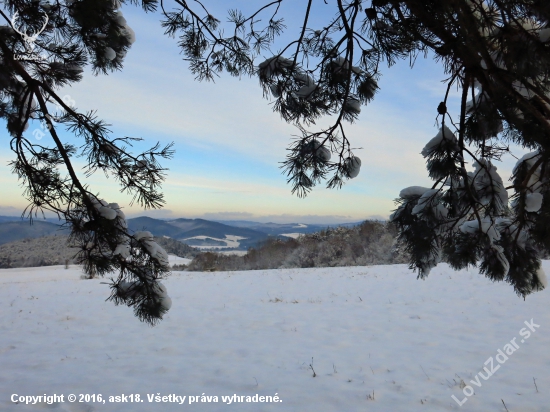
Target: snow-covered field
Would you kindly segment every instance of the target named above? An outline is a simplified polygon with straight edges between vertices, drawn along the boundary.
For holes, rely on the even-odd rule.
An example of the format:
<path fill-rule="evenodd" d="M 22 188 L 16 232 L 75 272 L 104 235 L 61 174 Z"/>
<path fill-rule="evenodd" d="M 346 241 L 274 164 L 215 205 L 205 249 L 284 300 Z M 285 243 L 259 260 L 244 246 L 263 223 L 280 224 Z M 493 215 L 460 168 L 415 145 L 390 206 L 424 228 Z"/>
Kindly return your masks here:
<path fill-rule="evenodd" d="M 240 236 L 232 235 L 225 235 L 225 239 L 222 239 L 210 236 L 200 235 L 201 236 L 196 236 L 188 238 L 183 239 L 179 240 L 183 242 L 190 240 L 195 239 L 201 240 L 210 239 L 221 242 L 225 242 L 224 246 L 200 245 L 193 245 L 193 247 L 198 249 L 205 250 L 213 250 L 220 249 L 222 250 L 226 248 L 238 248 L 240 244 L 239 240 L 248 239 Z"/>
<path fill-rule="evenodd" d="M 193 259 L 179 257 L 179 256 L 169 254 L 168 257 L 170 266 L 174 265 L 175 264 L 185 264 L 185 265 L 189 264 L 192 260 Z"/>
<path fill-rule="evenodd" d="M 300 233 L 284 233 L 280 235 L 283 236 L 288 237 L 296 239 L 304 234 Z"/>
<path fill-rule="evenodd" d="M 165 282 L 174 305 L 161 324 L 153 328 L 139 322 L 128 308 L 105 302 L 109 289 L 99 280 L 81 280 L 78 268 L 53 267 L 0 270 L 0 411 L 294 411 L 298 412 L 353 411 L 397 412 L 402 411 L 503 411 L 516 412 L 550 411 L 550 324 L 549 295 L 547 289 L 524 300 L 517 297 L 507 284 L 493 284 L 473 271 L 452 272 L 443 264 L 434 269 L 427 281 L 418 281 L 404 265 L 389 266 L 206 273 L 176 272 Z M 12 396 L 64 395 L 65 403 L 28 405 L 10 402 Z M 67 403 L 68 394 L 101 394 L 106 403 Z M 252 396 L 258 394 L 282 399 L 279 403 L 237 402 L 233 395 Z M 149 403 L 148 395 L 170 396 L 187 396 L 184 403 Z M 109 396 L 138 394 L 144 402 L 109 403 Z M 531 318 L 535 324 L 528 340 L 524 335 Z M 201 395 L 212 397 L 218 396 L 218 402 L 201 402 Z M 484 367 L 491 371 L 490 357 L 495 375 L 488 377 Z M 231 396 L 234 403 L 223 402 L 221 396 Z M 498 351 L 511 352 L 506 361 Z M 550 262 L 544 262 L 545 271 L 550 272 Z M 515 338 L 516 348 L 508 343 Z M 461 407 L 451 396 L 463 403 Z"/>
<path fill-rule="evenodd" d="M 249 252 L 246 250 L 217 250 L 216 253 L 223 255 L 230 255 L 243 256 L 247 254 Z"/>

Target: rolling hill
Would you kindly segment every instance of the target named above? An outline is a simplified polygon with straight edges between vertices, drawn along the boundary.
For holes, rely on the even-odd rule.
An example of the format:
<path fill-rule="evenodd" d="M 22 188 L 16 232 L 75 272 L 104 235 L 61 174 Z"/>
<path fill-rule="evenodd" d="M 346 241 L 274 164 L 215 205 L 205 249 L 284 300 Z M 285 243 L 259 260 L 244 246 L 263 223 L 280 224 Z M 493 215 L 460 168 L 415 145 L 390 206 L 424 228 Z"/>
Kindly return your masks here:
<path fill-rule="evenodd" d="M 177 239 L 182 230 L 179 228 L 166 222 L 166 221 L 143 216 L 144 217 L 140 217 L 129 219 L 127 221 L 129 229 L 133 231 L 141 231 L 145 230 L 151 232 L 155 236 L 166 236 Z"/>
<path fill-rule="evenodd" d="M 128 219 L 128 226 L 131 231 L 150 231 L 154 236 L 161 237 L 165 236 L 178 241 L 200 247 L 233 248 L 238 244 L 237 249 L 246 250 L 251 247 L 256 247 L 261 243 L 272 237 L 295 237 L 302 234 L 318 232 L 328 227 L 345 226 L 355 226 L 355 223 L 332 225 L 290 223 L 286 224 L 272 223 L 264 223 L 249 221 L 213 221 L 202 219 L 190 219 L 184 218 L 165 220 L 142 216 Z M 19 217 L 5 216 L 0 216 L 0 245 L 20 240 L 60 234 L 68 235 L 68 230 L 59 226 L 58 221 L 53 219 L 39 220 L 34 220 L 32 226 L 28 220 L 23 220 Z M 203 239 L 210 238 L 209 242 Z"/>
<path fill-rule="evenodd" d="M 67 263 L 71 264 L 75 262 L 74 258 L 78 251 L 78 249 L 68 245 L 68 239 L 67 232 L 58 232 L 57 234 L 34 238 L 27 238 L 7 243 L 0 245 L 0 268 L 35 267 L 40 266 L 63 265 Z M 182 258 L 189 258 L 191 259 L 199 254 L 199 250 L 173 239 L 164 237 L 155 237 L 155 241 L 164 248 L 167 253 Z"/>
<path fill-rule="evenodd" d="M 231 226 L 222 223 L 210 221 L 202 219 L 187 219 L 183 218 L 167 221 L 146 217 L 140 217 L 127 220 L 130 229 L 135 231 L 142 230 L 150 231 L 154 236 L 167 236 L 184 243 L 188 240 L 194 246 L 199 244 L 195 239 L 202 237 L 206 237 L 214 239 L 218 247 L 228 247 L 236 242 L 228 240 L 229 238 L 240 237 L 238 249 L 245 249 L 254 246 L 268 238 L 267 233 L 247 228 Z M 205 247 L 211 247 L 211 245 L 205 245 Z"/>
<path fill-rule="evenodd" d="M 29 220 L 22 220 L 18 218 L 18 220 L 12 221 L 6 221 L 0 222 L 0 244 L 3 244 L 19 240 L 33 238 L 37 238 L 45 236 L 57 235 L 61 234 L 68 235 L 68 230 L 60 225 L 40 220 L 33 220 L 31 225 Z"/>
<path fill-rule="evenodd" d="M 361 222 L 335 224 L 311 224 L 291 223 L 285 224 L 269 222 L 265 223 L 250 221 L 228 220 L 218 220 L 217 222 L 232 226 L 247 228 L 274 236 L 287 234 L 289 233 L 306 234 L 318 232 L 329 227 L 350 227 L 359 225 Z"/>

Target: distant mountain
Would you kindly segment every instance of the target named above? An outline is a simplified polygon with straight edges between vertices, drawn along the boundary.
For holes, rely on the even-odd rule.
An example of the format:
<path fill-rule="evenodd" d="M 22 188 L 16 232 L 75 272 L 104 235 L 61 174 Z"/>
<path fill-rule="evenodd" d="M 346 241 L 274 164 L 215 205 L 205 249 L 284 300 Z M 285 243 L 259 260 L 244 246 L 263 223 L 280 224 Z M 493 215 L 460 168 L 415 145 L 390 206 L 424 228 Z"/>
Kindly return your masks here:
<path fill-rule="evenodd" d="M 239 239 L 239 249 L 247 249 L 260 243 L 268 238 L 268 233 L 246 228 L 231 226 L 216 222 L 200 219 L 187 219 L 183 218 L 166 221 L 147 217 L 137 217 L 139 218 L 128 219 L 128 225 L 131 230 L 136 231 L 144 230 L 149 231 L 155 236 L 167 236 L 184 243 L 188 242 L 194 246 L 214 246 L 230 245 L 232 242 L 223 240 L 236 236 L 243 239 Z M 207 237 L 212 239 L 211 243 L 195 240 L 201 237 Z"/>
<path fill-rule="evenodd" d="M 19 221 L 20 222 L 28 222 L 30 221 L 26 218 L 21 218 L 21 216 L 0 216 L 0 223 L 9 222 L 15 221 L 15 222 Z M 60 224 L 62 223 L 59 219 L 55 218 L 47 218 L 37 217 L 33 219 L 33 222 L 38 221 L 43 222 L 47 222 L 56 224 Z"/>
<path fill-rule="evenodd" d="M 207 237 L 202 237 L 200 238 L 195 238 L 187 239 L 186 242 L 189 245 L 206 247 L 219 246 L 225 247 L 227 246 L 227 242 L 222 240 L 217 240 Z"/>
<path fill-rule="evenodd" d="M 284 224 L 234 220 L 218 221 L 211 221 L 203 219 L 188 219 L 184 218 L 168 220 L 142 216 L 127 220 L 130 231 L 149 231 L 156 237 L 168 237 L 190 245 L 204 248 L 210 246 L 222 246 L 233 247 L 238 244 L 238 249 L 245 250 L 251 247 L 256 247 L 263 242 L 272 237 L 289 236 L 294 237 L 298 234 L 310 234 L 330 227 L 347 226 L 345 227 L 355 226 L 360 223 L 332 224 L 323 225 L 319 224 L 314 225 L 295 223 Z M 28 238 L 35 238 L 57 234 L 68 234 L 68 229 L 60 227 L 58 219 L 35 219 L 32 226 L 27 219 L 22 221 L 20 217 L 0 216 L 0 244 Z M 208 242 L 204 238 L 209 238 Z"/>
<path fill-rule="evenodd" d="M 324 225 L 320 224 L 315 225 L 296 223 L 283 224 L 275 223 L 263 223 L 251 221 L 229 220 L 210 221 L 203 219 L 188 219 L 184 218 L 168 220 L 163 220 L 146 217 L 140 217 L 127 220 L 131 230 L 149 230 L 156 236 L 166 236 L 194 246 L 202 247 L 223 245 L 225 242 L 228 246 L 233 243 L 227 237 L 237 236 L 244 239 L 239 239 L 239 249 L 243 250 L 257 246 L 271 237 L 283 237 L 291 235 L 315 233 L 328 228 L 357 226 L 361 222 L 353 223 L 331 224 Z M 205 242 L 205 237 L 211 239 Z"/>
<path fill-rule="evenodd" d="M 42 221 L 44 220 L 33 220 L 32 226 L 29 220 L 22 220 L 18 219 L 17 221 L 8 221 L 0 222 L 0 244 L 3 244 L 23 239 L 34 238 L 59 234 L 67 235 L 68 231 L 66 227 L 61 227 L 60 225 L 47 222 Z"/>
<path fill-rule="evenodd" d="M 227 235 L 238 236 L 248 238 L 258 238 L 256 237 L 264 238 L 266 234 L 249 228 L 242 228 L 228 225 L 217 222 L 200 219 L 182 219 L 173 220 L 166 222 L 178 227 L 184 231 L 186 237 L 199 236 L 205 235 L 206 236 L 218 238 L 222 238 Z"/>
<path fill-rule="evenodd" d="M 0 216 L 0 223 L 6 222 L 17 221 L 21 220 L 21 217 L 9 216 Z"/>
<path fill-rule="evenodd" d="M 327 228 L 328 227 L 352 227 L 361 224 L 361 222 L 334 224 L 308 224 L 294 223 L 282 224 L 269 222 L 267 223 L 263 223 L 250 221 L 228 220 L 217 220 L 216 222 L 224 223 L 224 224 L 232 226 L 247 228 L 274 236 L 292 233 L 296 233 L 305 234 L 318 232 Z"/>
<path fill-rule="evenodd" d="M 147 231 L 151 232 L 155 236 L 167 236 L 171 238 L 177 239 L 182 230 L 179 228 L 166 222 L 167 221 L 152 218 L 148 217 L 138 217 L 136 218 L 128 219 L 127 221 L 129 229 L 133 231 Z"/>

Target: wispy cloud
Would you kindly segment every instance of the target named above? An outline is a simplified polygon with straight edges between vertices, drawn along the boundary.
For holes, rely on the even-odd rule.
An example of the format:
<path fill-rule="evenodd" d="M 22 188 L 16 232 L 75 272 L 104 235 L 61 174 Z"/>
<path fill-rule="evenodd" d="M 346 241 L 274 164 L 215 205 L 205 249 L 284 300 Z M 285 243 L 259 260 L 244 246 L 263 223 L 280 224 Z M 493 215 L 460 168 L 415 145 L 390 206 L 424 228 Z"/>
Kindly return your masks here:
<path fill-rule="evenodd" d="M 127 136 L 142 137 L 149 143 L 159 140 L 165 142 L 174 141 L 177 152 L 174 159 L 162 164 L 170 169 L 164 187 L 168 210 L 148 212 L 155 216 L 197 217 L 228 213 L 246 218 L 298 219 L 340 219 L 361 220 L 374 215 L 386 217 L 394 207 L 393 200 L 402 188 L 414 185 L 430 185 L 420 151 L 427 141 L 436 134 L 435 124 L 436 109 L 443 96 L 439 81 L 444 78 L 443 69 L 430 60 L 420 60 L 412 71 L 404 61 L 386 71 L 380 82 L 381 89 L 372 103 L 363 109 L 358 122 L 345 128 L 347 135 L 362 161 L 361 173 L 338 191 L 330 191 L 318 186 L 305 200 L 293 196 L 279 167 L 287 153 L 286 148 L 297 129 L 281 120 L 273 111 L 254 78 L 237 79 L 224 75 L 213 83 L 197 83 L 179 56 L 175 40 L 165 36 L 156 18 L 144 15 L 135 8 L 124 13 L 136 32 L 137 40 L 128 54 L 123 71 L 104 76 L 86 75 L 83 81 L 61 93 L 69 94 L 81 111 L 96 109 L 99 117 L 113 124 L 113 137 Z M 127 213 L 138 214 L 143 212 L 137 206 L 129 207 L 130 197 L 120 193 L 115 179 L 106 179 L 98 174 L 90 180 L 92 190 L 99 191 L 106 199 L 126 205 Z M 21 208 L 26 205 L 15 179 L 2 159 L 0 173 L 4 197 L 0 202 L 0 206 Z M 320 119 L 316 128 L 328 123 L 326 119 Z"/>

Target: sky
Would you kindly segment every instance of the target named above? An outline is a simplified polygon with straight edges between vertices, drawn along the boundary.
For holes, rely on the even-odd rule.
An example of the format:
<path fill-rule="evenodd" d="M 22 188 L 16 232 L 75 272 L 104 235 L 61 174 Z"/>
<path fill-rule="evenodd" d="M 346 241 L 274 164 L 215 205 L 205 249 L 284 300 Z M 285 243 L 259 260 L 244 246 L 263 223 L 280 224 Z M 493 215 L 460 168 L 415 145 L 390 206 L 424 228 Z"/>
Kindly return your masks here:
<path fill-rule="evenodd" d="M 340 189 L 326 189 L 321 183 L 304 199 L 293 195 L 280 166 L 285 159 L 288 146 L 298 131 L 295 126 L 285 123 L 272 109 L 271 102 L 264 98 L 257 78 L 235 78 L 223 73 L 214 83 L 196 81 L 180 55 L 176 40 L 165 35 L 157 14 L 146 14 L 138 7 L 125 5 L 122 12 L 136 34 L 136 40 L 126 57 L 123 70 L 107 75 L 94 76 L 88 71 L 81 82 L 60 91 L 60 95 L 70 97 L 80 111 L 96 110 L 99 117 L 111 125 L 112 137 L 130 136 L 143 138 L 144 142 L 135 146 L 135 152 L 153 146 L 156 141 L 166 144 L 173 141 L 176 152 L 173 159 L 161 162 L 168 170 L 163 189 L 167 205 L 161 210 L 145 211 L 135 205 L 130 207 L 131 197 L 120 193 L 116 181 L 97 174 L 88 179 L 92 189 L 108 201 L 119 203 L 130 217 L 144 215 L 161 218 L 198 218 L 290 223 L 333 223 L 359 221 L 369 218 L 386 219 L 395 207 L 394 200 L 403 188 L 414 185 L 431 186 L 420 151 L 436 133 L 436 109 L 445 92 L 443 68 L 430 58 L 419 58 L 412 70 L 407 59 L 383 71 L 379 92 L 372 103 L 363 107 L 357 123 L 345 127 L 355 152 L 362 160 L 361 173 Z M 0 156 L 0 180 L 3 195 L 0 201 L 0 215 L 19 215 L 27 204 L 16 178 L 7 165 L 14 155 L 5 150 Z M 305 6 L 297 2 L 283 3 L 281 11 L 288 27 L 284 39 L 291 38 L 299 31 Z M 225 22 L 229 5 L 252 11 L 261 1 L 231 2 L 211 1 L 205 3 L 219 19 Z M 312 20 L 320 25 L 333 11 L 332 6 L 316 1 Z M 506 180 L 514 164 L 513 158 L 498 166 Z M 449 108 L 457 114 L 458 93 L 452 92 Z M 64 133 L 65 141 L 78 144 L 76 137 Z M 35 125 L 26 132 L 31 137 Z"/>

